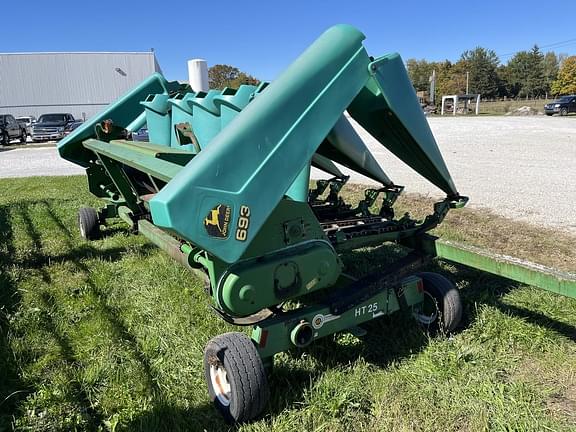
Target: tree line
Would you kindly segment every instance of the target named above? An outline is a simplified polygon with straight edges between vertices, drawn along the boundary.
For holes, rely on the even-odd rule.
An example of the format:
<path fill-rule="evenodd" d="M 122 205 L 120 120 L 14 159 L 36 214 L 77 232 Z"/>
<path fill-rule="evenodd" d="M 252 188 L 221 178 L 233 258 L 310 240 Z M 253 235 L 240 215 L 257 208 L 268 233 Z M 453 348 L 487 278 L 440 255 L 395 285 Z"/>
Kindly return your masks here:
<path fill-rule="evenodd" d="M 223 89 L 226 87 L 237 89 L 239 86 L 244 84 L 257 85 L 260 81 L 256 78 L 244 72 L 233 66 L 224 64 L 218 64 L 208 68 L 209 87 L 215 89 Z"/>
<path fill-rule="evenodd" d="M 480 47 L 464 52 L 455 64 L 447 60 L 440 62 L 430 62 L 426 60 L 408 59 L 407 64 L 408 72 L 416 91 L 430 91 L 430 79 L 434 70 L 436 75 L 435 96 L 436 102 L 442 95 L 461 94 L 466 92 L 467 74 L 469 93 L 481 93 L 483 98 L 536 98 L 570 94 L 576 94 L 576 56 L 557 55 L 553 52 L 543 53 L 536 44 L 531 50 L 517 52 L 506 64 L 502 64 L 494 51 Z"/>

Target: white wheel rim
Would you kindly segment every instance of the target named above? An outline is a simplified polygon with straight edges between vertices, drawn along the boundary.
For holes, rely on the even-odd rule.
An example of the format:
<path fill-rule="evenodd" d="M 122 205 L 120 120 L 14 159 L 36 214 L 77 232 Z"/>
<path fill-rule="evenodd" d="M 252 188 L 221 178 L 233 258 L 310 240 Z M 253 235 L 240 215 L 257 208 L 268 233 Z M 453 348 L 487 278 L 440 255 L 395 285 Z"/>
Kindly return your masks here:
<path fill-rule="evenodd" d="M 437 320 L 438 316 L 438 311 L 436 306 L 435 310 L 436 309 L 434 313 L 429 315 L 424 313 L 418 312 L 414 312 L 413 315 L 416 320 L 420 323 L 424 325 L 430 325 L 435 321 Z M 437 305 L 436 300 L 432 295 L 425 291 L 423 296 L 427 296 L 433 303 Z"/>
<path fill-rule="evenodd" d="M 216 397 L 221 404 L 225 406 L 229 406 L 231 398 L 231 387 L 227 377 L 227 373 L 223 367 L 210 365 L 210 374 L 211 384 L 214 391 Z"/>

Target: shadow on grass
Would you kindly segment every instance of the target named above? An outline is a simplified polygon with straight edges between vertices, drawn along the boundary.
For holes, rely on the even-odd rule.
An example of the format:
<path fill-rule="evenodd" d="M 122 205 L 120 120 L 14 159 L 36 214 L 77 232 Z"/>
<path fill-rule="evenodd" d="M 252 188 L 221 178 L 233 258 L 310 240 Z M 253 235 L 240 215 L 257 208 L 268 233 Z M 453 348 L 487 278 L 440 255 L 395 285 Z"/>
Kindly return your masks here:
<path fill-rule="evenodd" d="M 502 298 L 524 284 L 495 275 L 473 269 L 461 265 L 453 264 L 457 273 L 448 273 L 444 272 L 447 277 L 456 283 L 469 282 L 469 286 L 464 290 L 460 290 L 466 313 L 462 326 L 466 327 L 476 319 L 477 308 L 473 308 L 473 304 L 482 304 L 494 307 L 504 313 L 518 317 L 532 324 L 550 329 L 571 340 L 576 342 L 576 327 L 548 316 L 544 313 L 505 303 Z M 437 271 L 442 273 L 442 269 Z"/>
<path fill-rule="evenodd" d="M 207 403 L 200 406 L 188 409 L 184 408 L 176 408 L 168 405 L 156 404 L 152 410 L 141 415 L 130 422 L 121 429 L 129 431 L 155 432 L 174 431 L 218 431 L 237 430 L 237 427 L 233 427 L 225 423 L 212 404 Z"/>
<path fill-rule="evenodd" d="M 292 406 L 296 406 L 302 401 L 304 392 L 323 374 L 333 368 L 343 368 L 361 359 L 379 368 L 387 368 L 393 363 L 407 358 L 425 349 L 429 342 L 429 337 L 414 321 L 408 313 L 399 312 L 361 325 L 368 332 L 355 344 L 341 344 L 332 336 L 317 341 L 303 351 L 293 349 L 287 354 L 295 360 L 305 352 L 315 359 L 315 370 L 293 368 L 275 365 L 271 380 L 272 389 L 281 388 L 283 394 L 279 397 L 273 396 L 269 413 L 273 416 Z M 532 324 L 549 328 L 576 342 L 576 327 L 559 321 L 543 313 L 504 303 L 501 298 L 521 285 L 515 281 L 458 265 L 452 264 L 455 271 L 448 271 L 435 262 L 421 270 L 435 272 L 443 275 L 456 284 L 469 283 L 468 287 L 460 291 L 464 312 L 463 319 L 457 331 L 467 327 L 476 320 L 477 309 L 475 304 L 485 304 L 496 308 L 505 313 L 519 317 Z M 369 267 L 373 272 L 379 270 L 404 254 L 400 248 L 384 246 L 370 251 L 356 251 L 345 255 L 343 259 L 353 272 L 359 267 Z"/>
<path fill-rule="evenodd" d="M 12 426 L 12 415 L 18 403 L 29 391 L 29 387 L 23 383 L 19 376 L 17 363 L 9 342 L 9 318 L 17 309 L 21 300 L 10 269 L 15 252 L 13 234 L 10 222 L 10 209 L 6 206 L 0 206 L 0 213 L 0 430 L 9 430 Z"/>
<path fill-rule="evenodd" d="M 425 348 L 429 340 L 424 331 L 420 329 L 411 317 L 405 313 L 400 312 L 363 324 L 362 328 L 366 330 L 367 334 L 358 339 L 355 344 L 343 344 L 333 335 L 316 341 L 304 350 L 293 349 L 286 353 L 290 359 L 298 359 L 305 353 L 314 359 L 314 368 L 296 368 L 292 365 L 286 366 L 278 362 L 275 363 L 270 379 L 272 398 L 267 413 L 273 417 L 278 415 L 286 409 L 298 409 L 304 399 L 306 391 L 327 372 L 333 369 L 342 369 L 354 364 L 357 360 L 361 359 L 375 367 L 385 369 L 395 362 L 400 361 L 418 353 Z M 365 408 L 369 410 L 369 403 Z"/>
<path fill-rule="evenodd" d="M 353 364 L 360 359 L 378 368 L 387 368 L 393 363 L 417 354 L 427 346 L 429 338 L 425 331 L 417 325 L 408 312 L 400 311 L 391 315 L 367 322 L 360 326 L 368 333 L 358 338 L 354 338 L 355 342 L 342 341 L 339 335 L 328 336 L 318 340 L 303 350 L 293 349 L 286 353 L 289 359 L 296 360 L 305 355 L 313 358 L 313 368 L 295 368 L 292 361 L 288 367 L 282 362 L 276 362 L 270 377 L 272 397 L 268 412 L 273 418 L 288 408 L 297 408 L 301 404 L 307 389 L 325 373 L 332 369 L 341 369 Z M 384 245 L 380 247 L 346 252 L 342 257 L 347 273 L 358 276 L 382 270 L 396 260 L 405 255 L 405 249 L 395 245 Z"/>
<path fill-rule="evenodd" d="M 125 248 L 115 247 L 100 249 L 93 244 L 83 242 L 79 244 L 76 236 L 60 218 L 54 208 L 51 200 L 37 200 L 39 201 L 20 202 L 9 207 L 0 208 L 0 225 L 5 243 L 1 264 L 6 267 L 13 266 L 24 272 L 34 270 L 47 285 L 53 283 L 48 267 L 55 263 L 66 263 L 74 273 L 82 275 L 83 283 L 94 301 L 95 313 L 108 323 L 112 331 L 112 340 L 120 343 L 140 366 L 146 390 L 152 404 L 152 410 L 138 416 L 126 425 L 125 419 L 121 419 L 123 429 L 134 430 L 223 430 L 227 427 L 210 403 L 189 409 L 171 407 L 169 398 L 162 390 L 149 357 L 143 352 L 137 339 L 124 322 L 121 312 L 109 304 L 107 294 L 93 281 L 88 260 L 120 261 L 125 254 Z M 51 312 L 42 314 L 42 326 L 51 335 L 58 346 L 62 362 L 71 366 L 70 371 L 85 368 L 74 351 L 74 346 L 66 331 L 56 320 L 60 317 L 65 317 L 67 312 L 60 307 L 58 299 L 49 288 L 44 288 L 38 295 L 42 310 Z M 103 413 L 94 405 L 78 377 L 70 375 L 66 398 L 77 407 L 83 418 L 83 427 L 87 430 L 96 430 L 103 427 L 105 421 L 114 418 L 113 413 Z M 19 380 L 17 364 L 4 367 L 6 388 L 0 387 L 2 393 L 20 392 L 25 389 L 24 395 L 35 393 L 35 382 L 24 383 Z M 43 246 L 45 233 L 37 228 L 35 221 L 39 214 L 48 219 L 56 229 L 48 235 L 59 235 L 64 245 L 59 253 L 46 253 Z M 10 227 L 10 212 L 21 220 L 24 233 L 30 241 L 30 246 L 24 256 L 18 256 L 14 246 L 12 231 Z M 0 417 L 0 429 L 9 427 L 13 418 L 18 419 L 18 403 L 21 399 L 13 397 L 9 404 L 0 405 L 1 413 L 7 415 Z M 15 282 L 10 280 L 9 290 L 4 288 L 1 307 L 7 309 L 9 297 L 13 299 L 11 311 L 18 307 L 21 299 L 7 295 L 9 291 L 17 293 Z M 144 254 L 156 248 L 149 243 L 138 247 L 137 252 Z M 126 230 L 112 228 L 105 230 L 105 235 Z M 3 349 L 10 349 L 2 332 Z M 5 359 L 14 359 L 12 352 L 6 352 Z M 3 330 L 8 333 L 8 327 L 3 325 Z"/>
<path fill-rule="evenodd" d="M 75 404 L 79 405 L 88 425 L 92 431 L 95 428 L 91 426 L 102 424 L 104 417 L 92 404 L 88 395 L 78 382 L 80 381 L 70 376 L 69 383 L 71 396 Z M 77 361 L 72 347 L 68 338 L 58 328 L 48 314 L 43 314 L 43 318 L 42 323 L 46 331 L 50 333 L 57 343 L 60 349 L 60 353 L 64 362 L 69 365 L 74 365 Z M 52 295 L 45 291 L 39 294 L 45 310 L 49 310 L 58 313 L 58 306 L 57 302 Z"/>
<path fill-rule="evenodd" d="M 0 252 L 0 281 L 2 289 L 0 293 L 0 320 L 3 329 L 0 334 L 2 367 L 0 373 L 3 378 L 0 382 L 0 429 L 11 424 L 12 416 L 17 414 L 18 401 L 25 395 L 34 392 L 34 383 L 23 383 L 19 376 L 12 352 L 8 342 L 9 325 L 6 317 L 16 311 L 21 301 L 16 284 L 12 279 L 7 269 L 16 268 L 23 272 L 31 270 L 38 271 L 43 281 L 48 284 L 52 282 L 50 274 L 46 268 L 52 263 L 65 262 L 73 264 L 76 270 L 82 273 L 87 284 L 95 296 L 101 314 L 110 322 L 116 337 L 127 343 L 143 367 L 149 388 L 152 394 L 160 393 L 147 358 L 138 348 L 137 341 L 122 322 L 117 312 L 108 306 L 100 291 L 90 278 L 90 269 L 84 260 L 91 259 L 98 259 L 112 262 L 120 260 L 125 252 L 124 248 L 118 247 L 101 250 L 85 243 L 78 245 L 69 229 L 57 215 L 50 200 L 38 200 L 0 207 L 0 237 L 2 241 Z M 63 252 L 58 254 L 49 254 L 44 252 L 41 234 L 34 224 L 33 216 L 40 208 L 65 237 Z M 94 429 L 102 424 L 104 416 L 94 408 L 85 392 L 78 384 L 78 380 L 71 376 L 69 380 L 74 401 L 81 406 L 81 412 L 88 414 L 89 428 Z M 71 343 L 48 314 L 43 314 L 43 325 L 58 344 L 64 361 L 70 365 L 79 364 Z M 19 258 L 15 248 L 11 223 L 11 215 L 16 215 L 21 219 L 26 236 L 31 242 L 31 247 L 25 256 Z M 40 293 L 43 309 L 53 311 L 58 315 L 58 303 L 48 289 Z M 147 243 L 139 248 L 140 254 L 155 248 Z"/>
<path fill-rule="evenodd" d="M 113 339 L 122 342 L 141 366 L 153 408 L 124 425 L 126 430 L 223 430 L 227 428 L 211 404 L 207 403 L 190 409 L 174 407 L 159 385 L 149 358 L 141 348 L 138 340 L 123 321 L 121 312 L 109 304 L 106 294 L 92 279 L 87 259 L 100 259 L 113 262 L 121 259 L 126 249 L 120 247 L 101 250 L 88 243 L 78 244 L 76 237 L 58 216 L 49 200 L 15 205 L 12 211 L 17 212 L 23 222 L 24 229 L 33 246 L 31 253 L 21 260 L 17 260 L 12 231 L 10 227 L 10 207 L 0 207 L 0 238 L 4 244 L 0 250 L 0 283 L 3 289 L 0 293 L 1 352 L 5 366 L 0 373 L 0 377 L 6 377 L 4 387 L 0 381 L 0 402 L 10 393 L 21 391 L 0 405 L 0 429 L 10 424 L 12 414 L 17 413 L 18 403 L 23 395 L 33 391 L 34 383 L 23 383 L 19 377 L 13 355 L 7 342 L 8 324 L 4 317 L 15 311 L 20 303 L 15 282 L 5 270 L 14 265 L 22 269 L 39 271 L 43 280 L 50 284 L 50 274 L 46 267 L 55 262 L 68 262 L 77 273 L 81 273 L 84 282 L 95 299 L 97 312 L 113 327 Z M 313 357 L 318 366 L 314 371 L 277 366 L 271 377 L 272 392 L 281 391 L 281 396 L 274 396 L 268 414 L 274 416 L 302 400 L 306 387 L 329 369 L 347 365 L 361 359 L 382 368 L 419 352 L 427 346 L 428 338 L 407 314 L 398 313 L 363 325 L 368 332 L 357 344 L 343 345 L 331 337 L 320 340 L 305 351 Z M 576 341 L 576 328 L 557 321 L 542 314 L 503 304 L 499 298 L 519 285 L 506 279 L 456 266 L 456 273 L 449 273 L 436 266 L 426 269 L 444 274 L 454 281 L 472 281 L 470 287 L 462 292 L 466 313 L 465 324 L 475 319 L 473 303 L 485 303 L 499 308 L 505 312 L 516 314 L 533 323 L 549 327 Z M 347 253 L 343 258 L 347 269 L 358 275 L 382 269 L 403 254 L 403 249 L 393 246 Z M 43 250 L 42 235 L 35 225 L 29 206 L 38 206 L 65 237 L 63 252 L 49 255 Z M 94 407 L 75 377 L 70 377 L 70 391 L 75 401 L 88 415 L 88 428 L 93 429 L 100 427 L 107 416 Z M 80 365 L 71 343 L 52 319 L 48 317 L 44 325 L 60 346 L 63 359 L 68 364 Z M 40 297 L 44 308 L 54 311 L 56 316 L 66 313 L 58 310 L 58 300 L 50 292 L 43 292 Z M 145 253 L 152 245 L 140 246 L 140 252 Z M 291 351 L 288 356 L 300 356 L 300 351 Z"/>

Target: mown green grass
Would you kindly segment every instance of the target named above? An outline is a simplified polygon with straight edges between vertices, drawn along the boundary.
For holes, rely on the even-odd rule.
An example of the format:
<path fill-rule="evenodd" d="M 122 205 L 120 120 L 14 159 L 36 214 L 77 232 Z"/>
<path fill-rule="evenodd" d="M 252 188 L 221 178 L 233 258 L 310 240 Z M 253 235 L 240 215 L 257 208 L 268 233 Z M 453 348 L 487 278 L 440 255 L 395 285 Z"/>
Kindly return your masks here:
<path fill-rule="evenodd" d="M 121 223 L 110 224 L 103 239 L 90 243 L 80 240 L 76 226 L 76 211 L 82 205 L 99 205 L 87 192 L 84 177 L 0 180 L 0 430 L 172 430 L 209 431 L 229 430 L 209 403 L 202 372 L 202 351 L 209 338 L 232 329 L 211 313 L 201 282 L 140 236 L 130 235 Z M 399 314 L 367 324 L 368 335 L 360 339 L 346 333 L 322 340 L 305 350 L 278 354 L 271 379 L 272 399 L 267 413 L 259 421 L 239 427 L 239 431 L 389 431 L 576 430 L 576 301 L 450 264 L 441 264 L 433 269 L 442 272 L 458 284 L 466 308 L 463 326 L 454 336 L 430 339 L 406 316 Z M 576 271 L 575 238 L 508 221 L 491 214 L 465 210 L 453 213 L 438 231 L 442 236 L 521 255 L 571 271 Z M 399 253 L 394 247 L 352 252 L 342 257 L 352 273 L 359 275 L 385 265 Z M 410 196 L 399 203 L 401 208 L 423 214 L 428 200 Z"/>

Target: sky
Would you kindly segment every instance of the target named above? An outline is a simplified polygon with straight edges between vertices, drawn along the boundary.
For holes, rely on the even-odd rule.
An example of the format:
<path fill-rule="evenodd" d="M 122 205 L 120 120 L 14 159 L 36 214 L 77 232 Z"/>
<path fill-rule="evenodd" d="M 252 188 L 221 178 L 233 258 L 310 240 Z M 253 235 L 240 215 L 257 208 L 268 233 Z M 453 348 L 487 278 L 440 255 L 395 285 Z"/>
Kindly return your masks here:
<path fill-rule="evenodd" d="M 296 0 L 279 2 L 269 1 L 215 1 L 175 0 L 162 2 L 136 1 L 83 0 L 50 2 L 33 0 L 27 3 L 28 8 L 15 1 L 3 2 L 0 32 L 0 52 L 148 51 L 153 48 L 165 76 L 170 80 L 187 78 L 187 59 L 202 58 L 210 64 L 229 64 L 262 80 L 271 81 L 326 29 L 335 24 L 344 23 L 354 25 L 366 35 L 365 45 L 370 55 L 376 57 L 391 52 L 399 52 L 404 60 L 411 58 L 456 61 L 463 51 L 480 46 L 494 50 L 500 57 L 502 63 L 506 63 L 515 51 L 528 50 L 536 43 L 546 51 L 576 55 L 576 0 L 538 1 L 501 0 L 427 1 Z"/>

